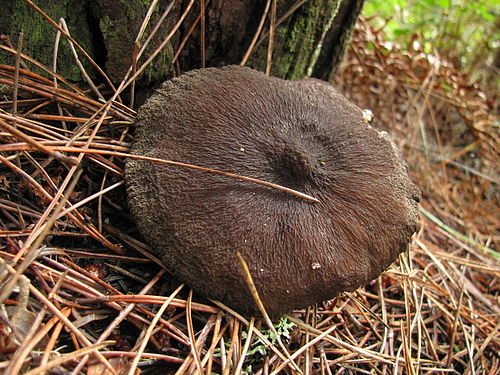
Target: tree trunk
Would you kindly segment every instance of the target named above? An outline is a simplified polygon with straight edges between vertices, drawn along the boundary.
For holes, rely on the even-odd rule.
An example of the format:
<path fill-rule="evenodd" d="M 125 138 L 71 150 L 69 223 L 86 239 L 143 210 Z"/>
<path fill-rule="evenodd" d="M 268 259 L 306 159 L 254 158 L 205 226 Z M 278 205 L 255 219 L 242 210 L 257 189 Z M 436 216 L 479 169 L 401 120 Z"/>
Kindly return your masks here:
<path fill-rule="evenodd" d="M 57 23 L 64 18 L 71 36 L 76 40 L 115 83 L 120 82 L 131 64 L 135 39 L 148 9 L 147 5 L 150 1 L 136 0 L 38 0 L 36 5 Z M 22 52 L 41 62 L 48 67 L 52 68 L 57 29 L 23 1 L 19 0 L 2 0 L 2 7 L 5 11 L 0 19 L 0 34 L 6 35 L 12 46 L 16 49 L 19 33 L 24 32 Z M 141 77 L 141 84 L 147 85 L 156 80 L 164 79 L 171 73 L 172 45 L 178 44 L 180 36 L 176 35 L 157 57 L 154 64 L 151 64 Z M 57 72 L 73 82 L 82 81 L 81 74 L 67 40 L 62 36 L 58 50 Z M 167 35 L 177 21 L 179 9 L 174 8 L 144 55 L 149 56 Z M 100 83 L 101 79 L 90 63 L 77 51 L 81 62 L 91 78 Z M 155 25 L 169 2 L 162 0 L 151 18 L 151 24 Z M 2 51 L 0 55 L 0 64 L 14 64 L 14 57 L 9 53 Z"/>
<path fill-rule="evenodd" d="M 255 35 L 267 5 L 269 9 L 247 65 L 265 71 L 270 62 L 270 74 L 289 79 L 297 79 L 310 76 L 326 79 L 334 72 L 340 61 L 353 26 L 365 0 L 276 0 L 276 9 L 273 13 L 273 1 L 261 0 L 194 0 L 194 4 L 178 31 L 140 78 L 138 82 L 139 87 L 149 87 L 172 76 L 174 65 L 178 72 L 206 66 L 217 66 L 241 63 Z M 119 82 L 130 66 L 133 56 L 135 38 L 148 9 L 150 0 L 38 0 L 37 5 L 55 21 L 64 18 L 72 36 L 89 54 L 114 82 Z M 24 2 L 19 0 L 3 0 L 4 15 L 0 20 L 0 34 L 5 34 L 3 46 L 10 43 L 15 50 L 19 33 L 24 32 L 23 52 L 51 68 L 57 30 Z M 143 62 L 160 44 L 172 29 L 191 0 L 176 1 L 170 13 L 139 63 Z M 81 75 L 66 39 L 62 37 L 58 52 L 58 73 L 73 81 L 81 81 Z M 166 0 L 160 0 L 145 34 L 147 36 L 170 3 Z M 79 51 L 79 57 L 88 73 L 97 83 L 101 80 L 97 72 Z M 13 53 L 2 50 L 0 54 L 0 63 L 13 65 L 14 61 Z M 172 60 L 181 43 L 189 35 L 177 62 L 172 65 Z M 271 18 L 274 26 L 271 59 L 268 52 Z M 204 17 L 199 16 L 202 2 L 206 5 Z M 203 23 L 205 32 L 203 44 L 200 30 Z"/>
<path fill-rule="evenodd" d="M 310 76 L 326 79 L 339 63 L 364 0 L 312 0 L 306 1 L 282 0 L 277 2 L 276 19 L 277 27 L 274 33 L 271 75 L 289 79 L 297 79 Z M 206 17 L 205 48 L 206 66 L 217 66 L 240 63 L 252 41 L 266 7 L 267 0 L 212 0 L 207 8 Z M 262 33 L 248 62 L 249 66 L 265 71 L 268 58 L 269 28 L 272 9 L 269 9 Z M 182 57 L 183 66 L 198 67 L 202 64 L 200 57 L 200 35 L 198 27 Z M 198 9 L 186 25 L 190 26 L 199 13 Z"/>

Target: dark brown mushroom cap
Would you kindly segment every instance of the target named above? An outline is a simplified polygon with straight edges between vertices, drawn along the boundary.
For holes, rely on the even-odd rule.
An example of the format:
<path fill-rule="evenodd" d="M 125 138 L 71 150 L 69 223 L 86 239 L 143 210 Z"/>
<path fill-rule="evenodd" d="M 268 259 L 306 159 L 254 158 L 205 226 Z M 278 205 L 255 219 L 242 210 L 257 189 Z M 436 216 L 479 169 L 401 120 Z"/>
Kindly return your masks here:
<path fill-rule="evenodd" d="M 147 161 L 129 160 L 125 169 L 129 204 L 141 232 L 171 272 L 201 294 L 221 301 L 241 313 L 253 313 L 257 311 L 246 285 L 236 255 L 239 250 L 247 262 L 259 293 L 269 313 L 276 315 L 332 298 L 340 292 L 353 290 L 375 278 L 405 249 L 417 227 L 416 207 L 420 197 L 419 189 L 409 180 L 406 164 L 387 134 L 376 130 L 367 124 L 360 109 L 349 102 L 331 86 L 318 80 L 284 81 L 238 65 L 192 71 L 164 83 L 139 111 L 137 132 L 132 150 L 134 154 L 183 162 L 264 180 L 297 190 L 319 199 L 321 203 L 312 203 L 274 189 L 212 173 Z"/>

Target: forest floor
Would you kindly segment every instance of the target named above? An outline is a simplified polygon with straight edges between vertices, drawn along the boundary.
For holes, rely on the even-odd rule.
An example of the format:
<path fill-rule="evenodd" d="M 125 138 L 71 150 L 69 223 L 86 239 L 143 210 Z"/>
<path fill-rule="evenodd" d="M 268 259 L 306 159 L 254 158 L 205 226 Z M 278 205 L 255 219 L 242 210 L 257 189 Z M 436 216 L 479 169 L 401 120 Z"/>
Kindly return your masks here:
<path fill-rule="evenodd" d="M 28 70 L 0 65 L 0 271 L 0 372 L 9 373 L 115 373 L 191 373 L 200 369 L 205 373 L 245 373 L 369 374 L 496 374 L 500 373 L 499 236 L 498 118 L 495 97 L 470 82 L 470 77 L 437 55 L 424 53 L 415 42 L 407 48 L 385 42 L 381 32 L 360 21 L 335 83 L 352 101 L 374 113 L 373 125 L 392 133 L 408 162 L 410 175 L 424 193 L 419 212 L 420 228 L 408 250 L 376 280 L 362 288 L 302 311 L 295 311 L 274 323 L 280 341 L 263 320 L 244 318 L 224 306 L 203 302 L 169 275 L 148 252 L 127 212 L 123 176 L 124 157 L 129 151 L 135 111 L 116 101 L 101 104 L 91 90 L 84 91 L 57 75 L 50 80 Z"/>

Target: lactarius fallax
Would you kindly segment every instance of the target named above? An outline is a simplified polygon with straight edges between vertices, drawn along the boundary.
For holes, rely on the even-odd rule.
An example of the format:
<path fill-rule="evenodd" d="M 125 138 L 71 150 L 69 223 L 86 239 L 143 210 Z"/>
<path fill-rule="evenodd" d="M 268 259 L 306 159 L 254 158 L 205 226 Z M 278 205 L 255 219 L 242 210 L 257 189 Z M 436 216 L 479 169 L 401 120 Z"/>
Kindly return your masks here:
<path fill-rule="evenodd" d="M 283 186 L 317 198 L 316 203 L 273 188 L 215 173 L 143 160 L 129 160 L 125 168 L 129 205 L 143 236 L 161 258 L 167 269 L 200 294 L 215 299 L 244 314 L 256 313 L 257 309 L 247 287 L 236 254 L 238 250 L 247 263 L 259 294 L 268 312 L 273 316 L 332 298 L 340 292 L 353 290 L 377 277 L 407 246 L 417 227 L 417 206 L 421 194 L 408 176 L 406 164 L 388 135 L 371 127 L 363 117 L 362 110 L 352 104 L 327 83 L 313 79 L 286 81 L 244 67 L 229 66 L 192 71 L 164 83 L 139 111 L 133 154 L 181 162 L 253 178 Z"/>

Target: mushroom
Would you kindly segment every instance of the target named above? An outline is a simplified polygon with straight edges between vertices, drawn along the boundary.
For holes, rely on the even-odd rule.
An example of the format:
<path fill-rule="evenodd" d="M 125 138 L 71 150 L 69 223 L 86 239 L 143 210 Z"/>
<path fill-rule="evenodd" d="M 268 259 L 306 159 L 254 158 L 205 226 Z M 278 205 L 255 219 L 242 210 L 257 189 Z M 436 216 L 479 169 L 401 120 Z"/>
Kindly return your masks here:
<path fill-rule="evenodd" d="M 243 314 L 255 314 L 258 310 L 246 284 L 236 254 L 238 250 L 247 262 L 256 287 L 268 313 L 274 316 L 332 298 L 343 291 L 352 291 L 379 276 L 408 245 L 412 235 L 418 227 L 416 209 L 421 194 L 407 174 L 407 166 L 388 134 L 372 128 L 364 118 L 362 110 L 352 104 L 327 83 L 314 79 L 285 81 L 239 65 L 191 71 L 164 83 L 139 110 L 135 139 L 132 148 L 132 154 L 176 161 L 259 179 L 296 190 L 319 199 L 317 204 L 272 188 L 214 173 L 142 160 L 127 160 L 125 172 L 129 205 L 141 233 L 173 274 L 203 296 L 218 300 Z"/>

